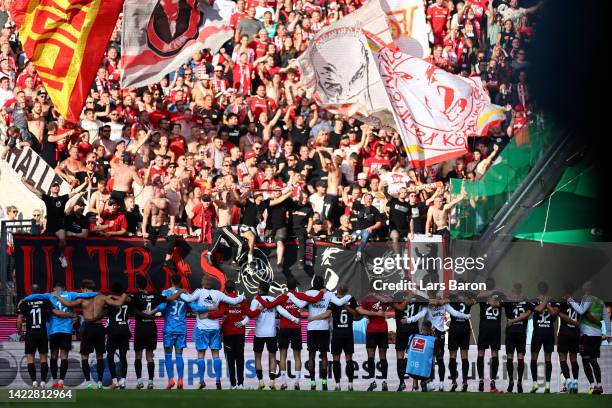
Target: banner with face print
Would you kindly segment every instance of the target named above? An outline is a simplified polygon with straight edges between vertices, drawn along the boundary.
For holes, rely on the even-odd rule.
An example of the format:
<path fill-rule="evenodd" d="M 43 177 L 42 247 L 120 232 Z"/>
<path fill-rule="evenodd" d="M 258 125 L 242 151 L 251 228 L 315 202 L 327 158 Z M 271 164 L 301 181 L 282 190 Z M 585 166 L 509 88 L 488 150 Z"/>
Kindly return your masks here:
<path fill-rule="evenodd" d="M 360 114 L 367 115 L 374 111 L 390 110 L 390 104 L 387 97 L 370 47 L 378 47 L 382 44 L 391 44 L 392 38 L 386 14 L 378 1 L 370 1 L 361 8 L 318 32 L 310 42 L 308 48 L 297 60 L 301 75 L 301 83 L 308 95 L 316 99 L 318 103 L 330 110 L 346 115 Z"/>
<path fill-rule="evenodd" d="M 176 70 L 196 52 L 209 47 L 212 54 L 217 53 L 222 45 L 232 37 L 233 33 L 227 22 L 222 19 L 217 10 L 198 0 L 161 0 L 157 1 L 139 0 L 126 0 L 123 11 L 124 17 L 122 35 L 122 76 L 121 81 L 123 87 L 139 87 L 158 82 L 167 74 Z"/>

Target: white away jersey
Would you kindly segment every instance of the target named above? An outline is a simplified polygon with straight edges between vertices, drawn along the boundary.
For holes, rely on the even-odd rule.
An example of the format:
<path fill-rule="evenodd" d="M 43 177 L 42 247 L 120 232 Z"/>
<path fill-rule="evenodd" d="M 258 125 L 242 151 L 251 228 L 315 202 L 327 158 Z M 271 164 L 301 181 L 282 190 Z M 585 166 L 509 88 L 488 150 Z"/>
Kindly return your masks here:
<path fill-rule="evenodd" d="M 189 303 L 194 302 L 199 306 L 204 306 L 208 308 L 218 308 L 219 303 L 223 302 L 229 304 L 234 305 L 238 304 L 244 300 L 244 296 L 240 295 L 236 297 L 229 297 L 219 290 L 211 289 L 199 288 L 190 295 L 184 294 L 181 295 L 181 299 Z M 205 329 L 209 330 L 220 329 L 220 324 L 218 319 L 200 318 L 198 313 L 196 323 L 198 329 Z"/>

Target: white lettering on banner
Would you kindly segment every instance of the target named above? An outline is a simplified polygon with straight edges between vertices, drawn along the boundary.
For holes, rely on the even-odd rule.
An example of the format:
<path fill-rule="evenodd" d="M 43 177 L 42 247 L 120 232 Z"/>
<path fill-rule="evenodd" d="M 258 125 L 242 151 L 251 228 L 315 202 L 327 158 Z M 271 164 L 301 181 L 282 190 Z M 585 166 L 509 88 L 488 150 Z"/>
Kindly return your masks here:
<path fill-rule="evenodd" d="M 9 342 L 1 342 L 0 347 L 0 387 L 9 388 L 21 388 L 30 386 L 23 343 Z M 355 390 L 365 391 L 370 382 L 366 368 L 367 356 L 364 344 L 356 344 L 353 359 L 355 363 Z M 69 387 L 84 387 L 85 383 L 80 366 L 79 344 L 75 342 L 69 355 L 69 369 L 65 384 Z M 186 389 L 196 387 L 198 382 L 197 355 L 194 345 L 191 341 L 183 352 L 186 367 L 185 374 Z M 602 370 L 603 388 L 609 392 L 612 387 L 612 346 L 603 344 L 599 361 Z M 254 355 L 250 344 L 245 351 L 245 387 L 254 389 L 257 385 L 254 361 Z M 163 389 L 167 382 L 163 357 L 164 351 L 160 344 L 155 351 L 155 387 Z M 470 391 L 477 391 L 476 372 L 476 347 L 472 346 L 469 351 L 470 371 L 469 369 Z M 505 348 L 500 349 L 500 369 L 495 383 L 501 390 L 507 386 L 507 372 L 505 368 Z M 553 380 L 552 391 L 556 393 L 561 387 L 558 353 L 553 353 L 552 359 L 553 369 L 552 376 Z M 128 353 L 128 361 L 127 388 L 136 388 L 136 379 L 133 363 L 135 354 L 131 349 Z M 399 384 L 396 374 L 396 359 L 388 353 L 389 386 L 393 388 Z M 545 369 L 544 358 L 541 354 L 538 363 L 538 377 L 540 386 L 544 386 L 544 375 Z M 205 381 L 215 381 L 212 360 L 207 359 Z M 229 388 L 228 372 L 225 360 L 222 356 L 222 383 L 224 388 Z M 296 378 L 293 361 L 289 359 L 288 364 L 287 375 L 291 382 Z M 580 375 L 579 392 L 586 392 L 589 385 L 584 375 Z M 92 354 L 90 361 L 92 377 L 96 379 L 95 358 Z M 310 381 L 305 366 L 302 370 L 302 382 Z M 107 386 L 110 382 L 110 375 L 106 367 L 103 381 Z M 342 358 L 343 372 L 342 384 L 346 387 L 345 362 Z M 529 370 L 525 370 L 524 382 L 531 383 Z M 262 359 L 264 373 L 268 373 L 267 359 Z M 377 366 L 377 379 L 383 378 Z M 445 355 L 445 364 L 448 364 L 448 355 Z M 446 385 L 450 385 L 450 380 L 447 376 Z M 328 375 L 332 378 L 331 369 Z"/>
<path fill-rule="evenodd" d="M 53 168 L 46 163 L 43 158 L 30 148 L 27 147 L 22 150 L 15 148 L 11 149 L 7 156 L 6 161 L 15 172 L 27 183 L 41 193 L 49 193 L 50 186 L 55 182 L 60 182 L 60 194 L 66 194 L 70 191 L 70 187 L 67 182 L 56 174 Z"/>

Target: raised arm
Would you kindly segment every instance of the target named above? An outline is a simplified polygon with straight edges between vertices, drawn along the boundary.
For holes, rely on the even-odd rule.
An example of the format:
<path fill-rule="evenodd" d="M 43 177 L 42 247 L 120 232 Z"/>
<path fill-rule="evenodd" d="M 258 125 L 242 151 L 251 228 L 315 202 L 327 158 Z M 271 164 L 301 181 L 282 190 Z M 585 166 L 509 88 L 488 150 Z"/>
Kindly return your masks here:
<path fill-rule="evenodd" d="M 270 201 L 269 205 L 272 207 L 277 205 L 281 203 L 287 199 L 287 198 L 291 197 L 292 193 L 293 186 L 292 185 L 288 185 L 288 191 L 283 194 L 279 197 Z"/>
<path fill-rule="evenodd" d="M 426 224 L 425 231 L 427 236 L 431 236 L 432 234 L 431 230 L 433 222 L 433 207 L 429 207 L 427 214 Z"/>
<path fill-rule="evenodd" d="M 454 206 L 465 198 L 467 194 L 465 190 L 462 190 L 460 194 L 454 199 L 445 205 L 444 208 L 445 210 L 449 210 L 453 208 Z"/>
<path fill-rule="evenodd" d="M 68 196 L 71 198 L 82 191 L 83 190 L 88 186 L 89 182 L 90 181 L 85 181 L 85 182 L 81 184 L 81 185 L 69 192 Z"/>

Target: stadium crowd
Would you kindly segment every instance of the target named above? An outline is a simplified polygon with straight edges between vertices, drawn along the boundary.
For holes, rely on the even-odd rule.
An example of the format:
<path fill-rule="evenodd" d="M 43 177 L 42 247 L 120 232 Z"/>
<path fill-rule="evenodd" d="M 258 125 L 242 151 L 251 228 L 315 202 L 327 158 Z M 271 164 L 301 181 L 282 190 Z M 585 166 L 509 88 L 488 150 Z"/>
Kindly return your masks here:
<path fill-rule="evenodd" d="M 448 216 L 464 193 L 451 200 L 448 179 L 479 180 L 502 149 L 535 112 L 527 80 L 527 50 L 539 17 L 540 3 L 532 0 L 425 1 L 432 48 L 430 63 L 462 76 L 480 76 L 493 102 L 506 108 L 507 120 L 485 137 L 471 140 L 467 156 L 426 168 L 410 168 L 398 133 L 388 129 L 375 129 L 356 120 L 331 114 L 306 96 L 293 63 L 318 30 L 361 7 L 362 0 L 216 0 L 214 5 L 235 30 L 234 38 L 215 55 L 204 49 L 159 83 L 140 89 L 121 89 L 121 18 L 118 23 L 78 124 L 69 123 L 57 114 L 31 62 L 25 57 L 14 25 L 7 12 L 10 1 L 0 1 L 0 126 L 4 158 L 12 148 L 32 147 L 71 187 L 70 194 L 60 195 L 60 183 L 53 184 L 49 193 L 40 195 L 46 207 L 31 213 L 41 233 L 56 235 L 63 248 L 67 237 L 120 236 L 141 237 L 153 246 L 158 238 L 196 236 L 209 245 L 208 259 L 212 264 L 222 238 L 249 258 L 258 239 L 277 243 L 279 270 L 283 268 L 283 242 L 295 236 L 304 252 L 307 238 L 328 239 L 339 243 L 360 242 L 356 261 L 369 240 L 390 238 L 396 244 L 418 233 L 450 235 Z M 579 319 L 590 338 L 582 363 L 593 393 L 603 392 L 597 358 L 602 335 L 587 314 L 607 315 L 601 302 L 573 301 L 567 293 L 563 302 L 550 302 L 546 285 L 540 285 L 536 301 L 527 302 L 519 287 L 502 302 L 496 292 L 479 293 L 477 300 L 397 299 L 370 297 L 359 303 L 341 287 L 336 295 L 324 291 L 321 276 L 313 279 L 313 290 L 301 295 L 288 277 L 289 293 L 272 298 L 264 281 L 249 307 L 228 283 L 225 293 L 212 290 L 209 280 L 191 295 L 180 288 L 181 278 L 174 275 L 171 288 L 158 295 L 146 292 L 146 282 L 138 281 L 139 292 L 129 296 L 116 284 L 109 295 L 97 295 L 92 281 L 83 282 L 83 292 L 66 292 L 63 282 L 56 282 L 53 294 L 42 294 L 36 285 L 30 288 L 33 295 L 19 304 L 20 322 L 24 321 L 29 374 L 36 385 L 35 352 L 41 353 L 41 379 L 49 372 L 63 386 L 72 331 L 72 307 L 80 307 L 85 321 L 81 339 L 82 369 L 90 382 L 89 354 L 96 352 L 97 369 L 104 369 L 104 353 L 114 371 L 115 351 L 119 352 L 123 372 L 112 372 L 115 387 L 125 386 L 130 333 L 126 302 L 136 319 L 134 364 L 141 389 L 144 354 L 152 385 L 153 353 L 157 344 L 152 312 L 164 314 L 164 344 L 170 388 L 182 384 L 183 366 L 182 350 L 186 347 L 185 305 L 196 313 L 198 324 L 194 333 L 202 388 L 206 350 L 211 349 L 215 374 L 220 376 L 221 329 L 225 345 L 244 347 L 244 319 L 257 318 L 255 344 L 257 375 L 264 389 L 261 361 L 264 345 L 270 356 L 277 356 L 276 319 L 263 311 L 283 306 L 293 311 L 276 309 L 282 315 L 278 343 L 281 353 L 279 374 L 286 389 L 287 349 L 301 350 L 300 308 L 309 309 L 308 338 L 310 383 L 314 388 L 316 352 L 325 362 L 321 376 L 323 389 L 327 389 L 327 356 L 331 325 L 333 362 L 329 365 L 340 388 L 340 354 L 349 362 L 354 339 L 345 318 L 368 317 L 368 370 L 373 382 L 369 388 L 387 388 L 386 382 L 377 382 L 374 375 L 376 350 L 386 380 L 388 338 L 385 313 L 392 310 L 404 339 L 395 338 L 401 392 L 404 388 L 408 336 L 422 333 L 437 336 L 436 360 L 441 390 L 446 376 L 442 353 L 447 312 L 456 330 L 450 343 L 453 390 L 458 389 L 458 350 L 462 361 L 462 389 L 467 390 L 470 307 L 480 301 L 480 323 L 477 367 L 480 391 L 484 390 L 484 351 L 491 349 L 490 389 L 495 391 L 501 336 L 501 309 L 517 333 L 505 337 L 516 350 L 521 380 L 525 364 L 525 322 L 532 314 L 542 326 L 531 369 L 537 371 L 537 359 L 542 347 L 546 357 L 546 389 L 550 391 L 550 346 L 556 341 L 551 318 L 561 315 L 565 338 L 562 368 L 568 389 L 577 388 Z M 226 353 L 234 388 L 239 385 L 245 357 Z M 2 218 L 15 219 L 20 210 L 13 206 L 1 211 Z M 512 379 L 514 367 L 511 352 L 507 369 Z M 434 379 L 434 365 L 421 388 Z M 270 366 L 270 388 L 274 388 L 275 372 Z M 433 325 L 413 324 L 425 316 Z M 109 317 L 107 334 L 101 324 L 102 317 Z M 48 313 L 53 332 L 44 329 Z M 45 361 L 50 347 L 50 365 Z"/>
<path fill-rule="evenodd" d="M 317 31 L 361 6 L 362 0 L 258 0 L 224 0 L 213 4 L 236 31 L 234 37 L 214 56 L 205 48 L 160 82 L 141 89 L 122 89 L 119 82 L 121 67 L 121 17 L 88 96 L 79 123 L 68 123 L 56 113 L 35 69 L 23 53 L 14 23 L 7 14 L 9 0 L 0 3 L 0 120 L 4 158 L 10 148 L 32 147 L 72 188 L 73 201 L 57 193 L 57 185 L 44 198 L 46 209 L 19 218 L 38 217 L 43 233 L 65 236 L 140 236 L 154 243 L 158 236 L 196 235 L 215 248 L 220 236 L 246 243 L 251 250 L 257 237 L 278 242 L 282 260 L 282 243 L 292 235 L 302 242 L 310 236 L 345 242 L 392 238 L 394 242 L 412 237 L 414 233 L 439 233 L 448 237 L 448 211 L 456 201 L 451 201 L 447 183 L 450 178 L 477 180 L 483 175 L 498 152 L 529 119 L 534 109 L 525 72 L 529 64 L 526 52 L 539 16 L 540 4 L 529 0 L 425 1 L 432 51 L 429 61 L 461 76 L 480 75 L 493 102 L 507 108 L 507 121 L 489 132 L 489 136 L 471 140 L 467 156 L 425 168 L 410 168 L 399 135 L 391 129 L 374 129 L 351 117 L 334 116 L 306 96 L 293 61 Z M 241 225 L 240 231 L 225 227 Z"/>

